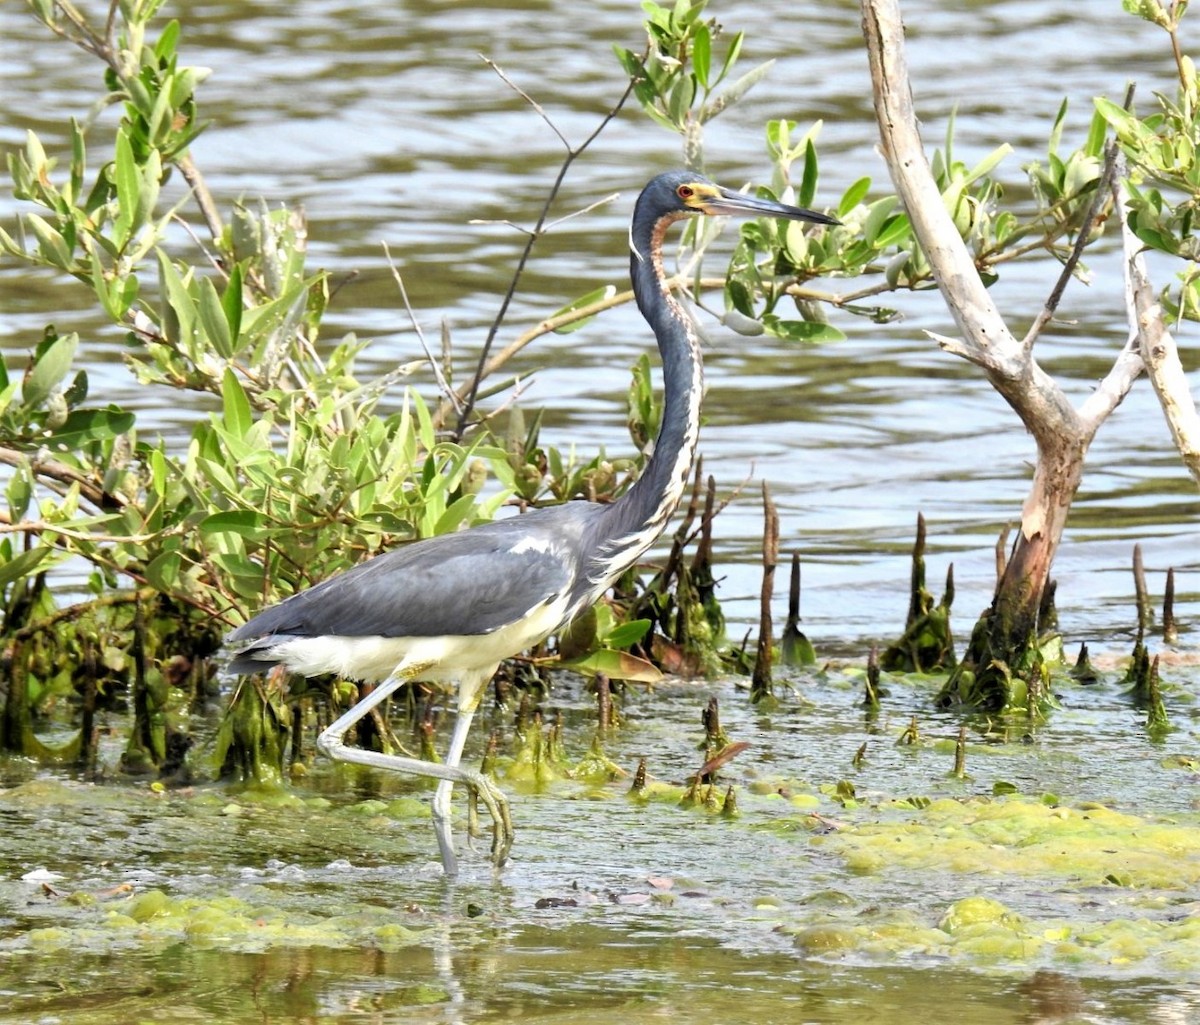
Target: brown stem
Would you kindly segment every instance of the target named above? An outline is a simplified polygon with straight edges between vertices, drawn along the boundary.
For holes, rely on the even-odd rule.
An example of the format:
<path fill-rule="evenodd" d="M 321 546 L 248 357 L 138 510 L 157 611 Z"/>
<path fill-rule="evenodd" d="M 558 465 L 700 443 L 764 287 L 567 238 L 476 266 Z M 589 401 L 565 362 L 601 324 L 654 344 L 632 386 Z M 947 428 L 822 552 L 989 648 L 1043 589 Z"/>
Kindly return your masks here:
<path fill-rule="evenodd" d="M 1142 549 L 1140 544 L 1135 544 L 1133 550 L 1132 570 L 1134 579 L 1136 599 L 1137 619 L 1139 631 L 1144 633 L 1151 626 L 1152 614 L 1148 589 L 1146 579 Z"/>
<path fill-rule="evenodd" d="M 764 512 L 763 573 L 760 601 L 760 623 L 755 666 L 752 677 L 751 700 L 756 702 L 771 696 L 772 680 L 772 648 L 773 644 L 771 610 L 774 574 L 778 558 L 779 518 L 776 508 L 771 498 L 768 484 L 764 481 L 762 487 Z"/>
<path fill-rule="evenodd" d="M 1175 577 L 1174 568 L 1170 567 L 1167 572 L 1163 604 L 1162 620 L 1163 626 L 1163 638 L 1166 643 L 1173 644 L 1178 641 L 1178 628 L 1176 623 L 1174 607 L 1175 595 Z"/>

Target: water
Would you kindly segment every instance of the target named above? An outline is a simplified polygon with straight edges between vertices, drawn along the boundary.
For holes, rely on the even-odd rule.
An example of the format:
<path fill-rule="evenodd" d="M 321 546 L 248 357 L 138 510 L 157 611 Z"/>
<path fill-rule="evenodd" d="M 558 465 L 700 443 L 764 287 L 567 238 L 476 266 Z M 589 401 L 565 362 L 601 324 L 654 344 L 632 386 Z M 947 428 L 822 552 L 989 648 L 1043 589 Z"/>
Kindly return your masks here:
<path fill-rule="evenodd" d="M 322 0 L 250 4 L 218 0 L 183 7 L 185 60 L 217 69 L 201 96 L 210 126 L 193 153 L 222 205 L 243 196 L 304 205 L 310 221 L 310 265 L 358 275 L 341 289 L 325 323 L 330 341 L 350 330 L 375 339 L 366 364 L 382 370 L 419 353 L 379 246 L 389 244 L 426 330 L 450 323 L 460 375 L 474 363 L 523 239 L 510 228 L 471 219 L 533 221 L 563 153 L 557 139 L 478 57 L 485 53 L 539 100 L 568 139 L 583 140 L 624 86 L 610 45 L 640 46 L 637 7 L 629 4 L 407 2 L 393 7 Z M 1020 513 L 1034 447 L 1012 413 L 971 368 L 935 350 L 922 331 L 954 331 L 940 298 L 925 293 L 891 298 L 905 318 L 885 327 L 839 317 L 847 342 L 816 350 L 731 335 L 710 322 L 703 455 L 724 490 L 747 484 L 717 524 L 723 600 L 734 624 L 754 619 L 758 581 L 758 481 L 768 480 L 780 509 L 784 550 L 804 553 L 804 629 L 821 650 L 854 650 L 898 632 L 907 606 L 908 552 L 917 512 L 928 517 L 930 582 L 955 563 L 959 632 L 989 600 L 995 536 Z M 448 941 L 431 952 L 215 952 L 177 945 L 161 957 L 136 955 L 128 983 L 114 983 L 114 953 L 87 954 L 78 985 L 44 1011 L 65 1021 L 99 988 L 112 1000 L 111 1021 L 151 1020 L 182 980 L 221 979 L 189 992 L 176 1016 L 234 1020 L 253 1005 L 272 1020 L 294 1012 L 315 1020 L 544 1020 L 594 1020 L 596 1012 L 731 1021 L 747 1006 L 724 989 L 732 981 L 770 994 L 754 1020 L 889 1021 L 917 1003 L 932 1022 L 927 968 L 799 966 L 789 940 L 772 942 L 717 903 L 679 940 L 676 916 L 648 925 L 631 910 L 605 916 L 593 934 L 539 926 L 527 904 L 570 883 L 569 841 L 596 828 L 589 802 L 565 803 L 574 825 L 559 832 L 563 801 L 523 802 L 522 859 L 506 877 L 522 913 L 479 934 L 452 901 Z M 1158 31 L 1122 15 L 1116 0 L 1077 9 L 1045 0 L 995 0 L 955 5 L 906 2 L 912 68 L 927 144 L 939 143 L 955 105 L 961 158 L 980 158 L 1005 139 L 1016 147 L 1000 174 L 1021 195 L 1021 164 L 1037 158 L 1061 96 L 1071 98 L 1071 139 L 1085 132 L 1092 95 L 1118 96 L 1133 77 L 1146 104 L 1153 89 L 1171 90 L 1172 63 Z M 1174 565 L 1186 652 L 1197 644 L 1185 627 L 1200 620 L 1200 506 L 1147 383 L 1142 381 L 1099 433 L 1056 566 L 1061 623 L 1068 642 L 1124 652 L 1132 623 L 1131 545 L 1141 542 L 1154 591 Z M 712 175 L 734 185 L 768 173 L 760 126 L 767 117 L 823 118 L 821 205 L 864 174 L 885 189 L 855 4 L 759 2 L 714 7 L 724 24 L 747 31 L 747 62 L 776 57 L 774 73 L 707 133 L 705 150 Z M 621 199 L 560 227 L 539 246 L 499 342 L 585 291 L 626 280 L 625 227 L 635 189 L 654 172 L 680 161 L 678 144 L 629 106 L 574 168 L 558 205 L 561 215 L 620 189 Z M 629 367 L 648 344 L 645 324 L 623 309 L 577 334 L 540 340 L 510 365 L 513 374 L 535 373 L 525 404 L 547 409 L 545 440 L 583 453 L 628 451 L 623 409 Z M 0 262 L 0 343 L 8 354 L 30 350 L 47 321 L 82 334 L 96 394 L 140 409 L 143 438 L 157 431 L 178 445 L 207 407 L 138 390 L 120 365 L 120 336 L 97 319 L 83 288 Z M 97 92 L 98 68 L 69 47 L 49 44 L 19 4 L 0 6 L 0 149 L 18 145 L 31 127 L 50 150 L 61 149 L 66 116 L 83 114 Z M 1080 402 L 1125 337 L 1119 272 L 1111 248 L 1092 258 L 1093 286 L 1069 288 L 1058 325 L 1039 342 L 1039 358 Z M 952 966 L 937 973 L 949 1020 L 1028 1021 L 1044 999 L 1010 976 L 992 986 Z M 1193 994 L 1098 973 L 1071 1021 L 1160 1021 Z M 1010 269 L 995 293 L 1015 332 L 1032 319 L 1057 275 L 1057 263 Z M 659 854 L 581 876 L 598 890 L 666 870 L 688 834 L 667 830 Z M 1062 792 L 1082 800 L 1106 800 L 1105 769 L 1067 763 Z M 431 892 L 431 879 L 414 869 L 388 892 L 397 907 Z M 410 989 L 432 974 L 463 999 L 432 999 L 424 1019 Z M 25 976 L 61 986 L 55 955 L 24 954 Z M 120 863 L 122 871 L 146 870 L 170 833 Z M 1157 788 L 1148 801 L 1186 812 L 1188 788 L 1176 788 L 1179 806 Z M 1194 328 L 1180 330 L 1185 365 L 1195 366 Z M 1195 750 L 1195 724 L 1186 711 L 1179 751 Z M 1114 747 L 1141 753 L 1135 733 L 1116 731 Z M 229 865 L 214 855 L 212 887 L 226 887 Z M 416 824 L 410 862 L 428 845 L 425 823 Z M 813 767 L 812 737 L 805 732 L 797 763 Z M 782 879 L 788 872 L 786 850 L 766 863 Z M 480 902 L 494 914 L 497 898 L 484 877 Z M 299 861 L 309 871 L 331 859 L 312 850 Z M 230 1003 L 225 980 L 236 980 L 247 1003 Z M 16 208 L 0 196 L 0 221 L 11 226 Z M 1015 753 L 1006 775 L 1034 771 Z M 531 807 L 557 819 L 539 828 Z M 706 880 L 728 896 L 734 883 Z"/>
<path fill-rule="evenodd" d="M 0 1022 L 113 1023 L 191 1019 L 346 1022 L 588 1021 L 610 1012 L 635 1025 L 659 1020 L 900 1024 L 918 1008 L 932 1022 L 1190 1022 L 1200 1006 L 1194 984 L 1200 953 L 1195 921 L 1200 872 L 1195 772 L 1172 763 L 1197 749 L 1196 670 L 1175 672 L 1176 733 L 1152 746 L 1112 676 L 1095 688 L 1061 687 L 1062 710 L 1026 744 L 1020 723 L 1009 737 L 983 721 L 970 724 L 966 779 L 950 776 L 957 717 L 929 711 L 930 685 L 894 679 L 878 716 L 864 714 L 853 671 L 794 676 L 775 712 L 756 710 L 730 685 L 680 685 L 626 695 L 623 726 L 605 738 L 606 753 L 628 772 L 644 757 L 651 777 L 649 801 L 629 798 L 629 776 L 611 782 L 553 781 L 537 786 L 501 777 L 511 796 L 518 837 L 511 863 L 495 878 L 481 853 L 467 853 L 456 885 L 441 882 L 427 810 L 410 799 L 429 787 L 376 773 L 344 772 L 323 761 L 285 796 L 201 787 L 155 795 L 142 786 L 61 782 L 18 762 L 0 763 L 0 908 L 0 989 L 13 1003 Z M 684 783 L 699 764 L 700 712 L 711 693 L 719 697 L 725 731 L 751 744 L 721 775 L 739 791 L 738 819 L 678 806 Z M 1022 946 L 1014 953 L 1006 926 L 982 939 L 1009 945 L 993 950 L 934 928 L 966 897 L 1000 901 L 1012 917 Z M 552 695 L 572 764 L 586 750 L 594 729 L 588 696 L 567 685 Z M 476 760 L 487 729 L 499 728 L 510 751 L 512 712 L 487 709 L 468 759 Z M 914 712 L 926 739 L 912 747 L 895 743 Z M 847 947 L 812 947 L 823 929 L 854 939 Z M 1113 820 L 1101 836 L 1076 838 L 1099 817 Z M 839 780 L 853 783 L 857 798 L 848 803 L 834 792 Z M 1013 785 L 1020 797 L 993 799 L 999 782 Z M 851 756 L 865 742 L 867 759 L 855 768 Z"/>
<path fill-rule="evenodd" d="M 639 44 L 639 24 L 626 3 L 590 4 L 585 23 L 556 4 L 478 5 L 409 2 L 398 15 L 360 4 L 190 4 L 184 39 L 188 60 L 217 69 L 202 96 L 211 123 L 194 155 L 222 203 L 247 195 L 303 205 L 310 217 L 311 265 L 359 275 L 340 290 L 325 326 L 330 340 L 349 330 L 376 339 L 367 360 L 383 368 L 418 355 L 379 245 L 388 241 L 427 330 L 445 318 L 453 330 L 460 374 L 473 365 L 522 241 L 510 227 L 467 223 L 478 218 L 531 223 L 563 152 L 555 136 L 479 58 L 485 53 L 541 101 L 565 137 L 586 138 L 623 85 L 609 46 Z M 889 633 L 905 609 L 906 554 L 918 510 L 930 520 L 931 579 L 955 562 L 961 617 L 974 618 L 991 596 L 994 539 L 1020 512 L 1034 446 L 1011 412 L 970 367 L 937 351 L 921 332 L 954 330 L 938 296 L 924 293 L 893 298 L 905 319 L 885 327 L 839 317 L 849 341 L 818 350 L 735 336 L 708 322 L 705 464 L 727 491 L 753 477 L 719 524 L 724 598 L 733 620 L 754 618 L 760 521 L 756 481 L 769 480 L 779 504 L 784 548 L 805 556 L 805 618 L 813 637 L 833 643 Z M 959 154 L 974 160 L 1006 138 L 1015 147 L 1002 176 L 1020 193 L 1023 163 L 1037 157 L 1061 95 L 1072 100 L 1071 139 L 1085 131 L 1093 94 L 1118 95 L 1136 77 L 1145 103 L 1154 88 L 1170 89 L 1170 55 L 1150 26 L 1120 15 L 1116 1 L 1084 26 L 1054 3 L 974 3 L 955 13 L 936 3 L 908 3 L 912 63 L 927 141 L 940 142 L 948 113 L 957 105 Z M 1140 541 L 1156 591 L 1168 566 L 1177 567 L 1182 615 L 1196 617 L 1200 506 L 1144 380 L 1099 433 L 1057 567 L 1063 627 L 1102 646 L 1130 629 L 1130 548 Z M 766 174 L 760 125 L 767 117 L 823 118 L 820 202 L 829 203 L 862 174 L 884 181 L 854 5 L 743 3 L 720 8 L 721 21 L 748 33 L 747 64 L 775 56 L 773 75 L 709 130 L 709 170 L 730 183 Z M 569 177 L 557 212 L 565 213 L 619 189 L 622 199 L 561 227 L 540 246 L 499 341 L 581 293 L 625 278 L 625 221 L 638 183 L 680 157 L 676 142 L 630 106 L 601 137 Z M 548 409 L 546 440 L 584 452 L 629 450 L 622 411 L 629 367 L 648 342 L 645 327 L 629 309 L 575 334 L 541 340 L 510 365 L 514 375 L 536 372 L 525 403 Z M 119 366 L 116 333 L 96 321 L 83 289 L 5 266 L 0 281 L 5 316 L 0 343 L 10 350 L 28 350 L 48 318 L 84 334 L 98 390 L 146 411 L 144 430 L 181 440 L 204 408 L 141 393 Z M 50 46 L 15 4 L 0 13 L 7 109 L 0 144 L 15 144 L 30 127 L 54 150 L 66 115 L 84 110 L 95 91 L 96 69 L 69 48 Z M 1117 266 L 1110 253 L 1092 258 L 1095 285 L 1069 289 L 1058 328 L 1045 334 L 1038 354 L 1078 402 L 1104 372 L 1125 332 Z M 1011 270 L 995 291 L 1015 331 L 1032 319 L 1057 272 L 1057 264 Z M 0 217 L 11 223 L 12 203 L 0 201 Z"/>

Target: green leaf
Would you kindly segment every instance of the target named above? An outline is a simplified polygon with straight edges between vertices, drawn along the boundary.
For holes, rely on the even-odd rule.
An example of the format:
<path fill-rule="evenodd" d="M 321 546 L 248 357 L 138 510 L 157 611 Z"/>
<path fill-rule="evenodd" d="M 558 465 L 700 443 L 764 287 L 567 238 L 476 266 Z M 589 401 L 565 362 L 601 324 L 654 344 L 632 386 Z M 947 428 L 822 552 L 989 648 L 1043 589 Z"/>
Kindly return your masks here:
<path fill-rule="evenodd" d="M 161 88 L 155 97 L 151 113 L 147 120 L 146 133 L 152 145 L 160 145 L 163 141 L 163 134 L 162 130 L 164 121 L 169 131 L 174 112 L 170 107 L 170 94 L 167 88 Z"/>
<path fill-rule="evenodd" d="M 839 203 L 837 211 L 839 218 L 843 218 L 862 202 L 870 188 L 872 181 L 870 177 L 862 177 L 856 181 L 847 189 Z"/>
<path fill-rule="evenodd" d="M 317 275 L 291 287 L 278 297 L 262 304 L 242 310 L 238 333 L 239 341 L 239 349 L 257 344 L 265 338 L 291 315 L 297 315 L 303 309 L 297 305 L 305 291 L 321 280 L 321 275 Z"/>
<path fill-rule="evenodd" d="M 222 419 L 226 432 L 237 438 L 245 437 L 253 425 L 252 413 L 249 401 L 233 369 L 226 367 L 223 377 L 221 390 L 223 411 Z"/>
<path fill-rule="evenodd" d="M 192 354 L 194 349 L 194 336 L 196 317 L 196 306 L 181 276 L 165 251 L 158 250 L 160 289 L 162 300 L 160 315 L 161 328 L 165 337 L 180 347 L 185 353 Z"/>
<path fill-rule="evenodd" d="M 55 388 L 59 386 L 71 369 L 78 343 L 78 335 L 73 332 L 60 336 L 54 336 L 40 347 L 33 367 L 24 380 L 22 391 L 23 406 L 27 409 L 36 409 L 42 406 Z"/>
<path fill-rule="evenodd" d="M 161 187 L 162 173 L 161 158 L 157 150 L 151 150 L 144 166 L 139 169 L 139 186 L 134 214 L 131 225 L 131 239 L 137 236 L 152 219 L 158 200 Z"/>
<path fill-rule="evenodd" d="M 6 490 L 6 496 L 9 507 L 10 522 L 15 523 L 23 518 L 28 510 L 33 493 L 33 483 L 31 469 L 27 463 L 20 463 L 14 469 Z"/>
<path fill-rule="evenodd" d="M 611 299 L 616 293 L 615 286 L 607 285 L 589 292 L 557 310 L 547 319 L 556 319 L 588 306 Z M 595 315 L 591 315 L 573 321 L 555 329 L 555 333 L 562 334 L 569 334 L 581 328 L 592 321 Z"/>
<path fill-rule="evenodd" d="M 31 213 L 26 215 L 26 219 L 38 240 L 40 254 L 46 262 L 63 270 L 69 270 L 72 266 L 72 251 L 62 234 L 39 215 Z"/>
<path fill-rule="evenodd" d="M 588 675 L 602 673 L 613 679 L 619 679 L 633 682 L 656 683 L 663 679 L 663 674 L 652 663 L 625 652 L 601 649 L 584 657 L 560 662 L 562 666 Z"/>
<path fill-rule="evenodd" d="M 735 103 L 769 73 L 774 64 L 774 60 L 769 60 L 741 76 L 711 103 L 706 104 L 700 114 L 700 121 L 706 122 L 719 114 L 727 107 Z"/>
<path fill-rule="evenodd" d="M 51 548 L 44 546 L 40 546 L 22 552 L 0 564 L 0 589 L 5 588 L 11 583 L 27 575 L 44 559 L 50 554 Z"/>
<path fill-rule="evenodd" d="M 432 451 L 436 444 L 436 434 L 427 405 L 419 394 L 410 390 L 407 395 L 416 415 L 418 426 L 418 439 L 426 451 Z"/>
<path fill-rule="evenodd" d="M 1088 136 L 1083 150 L 1090 156 L 1099 158 L 1102 154 L 1107 137 L 1108 124 L 1097 109 L 1093 114 Z"/>
<path fill-rule="evenodd" d="M 1048 142 L 1047 151 L 1050 154 L 1056 154 L 1061 140 L 1061 136 L 1069 104 L 1068 99 L 1064 98 L 1061 103 L 1054 122 Z"/>
<path fill-rule="evenodd" d="M 711 66 L 711 34 L 707 26 L 703 24 L 697 27 L 693 40 L 692 65 L 697 79 L 703 88 L 708 89 Z"/>
<path fill-rule="evenodd" d="M 888 219 L 875 238 L 875 244 L 877 248 L 884 249 L 895 243 L 905 240 L 911 235 L 911 225 L 907 214 L 899 213 Z"/>
<path fill-rule="evenodd" d="M 624 649 L 640 641 L 646 634 L 652 626 L 651 620 L 644 619 L 628 621 L 613 628 L 604 636 L 603 641 L 606 646 L 615 649 Z"/>
<path fill-rule="evenodd" d="M 178 42 L 181 32 L 180 22 L 176 19 L 172 19 L 165 26 L 154 49 L 155 55 L 160 63 L 167 63 L 175 56 Z"/>
<path fill-rule="evenodd" d="M 217 553 L 213 555 L 213 561 L 220 569 L 224 578 L 238 596 L 256 604 L 263 600 L 264 570 L 262 566 L 240 553 L 231 553 Z"/>
<path fill-rule="evenodd" d="M 246 509 L 242 510 L 229 510 L 211 514 L 201 521 L 198 528 L 202 536 L 207 537 L 220 533 L 232 533 L 253 540 L 261 538 L 267 529 L 265 516 L 257 510 Z"/>
<path fill-rule="evenodd" d="M 717 79 L 717 83 L 726 78 L 739 58 L 744 40 L 744 33 L 739 30 L 733 37 L 730 43 L 729 49 L 724 60 L 721 72 Z"/>
<path fill-rule="evenodd" d="M 813 344 L 843 341 L 845 337 L 844 333 L 832 325 L 810 321 L 782 319 L 773 314 L 764 314 L 762 321 L 768 333 L 790 341 Z"/>
<path fill-rule="evenodd" d="M 177 110 L 185 105 L 194 95 L 199 85 L 211 75 L 211 69 L 204 67 L 186 67 L 180 69 L 172 78 L 168 84 L 170 100 L 173 108 Z M 181 136 L 172 140 L 172 148 L 177 151 L 180 147 L 181 141 L 187 136 Z M 192 137 L 197 133 L 199 129 L 192 132 Z"/>
<path fill-rule="evenodd" d="M 211 278 L 203 278 L 198 282 L 199 294 L 198 309 L 200 323 L 209 341 L 222 358 L 229 359 L 234 355 L 233 341 L 223 307 Z"/>
<path fill-rule="evenodd" d="M 145 574 L 147 581 L 150 585 L 161 592 L 170 593 L 174 591 L 179 580 L 180 569 L 182 560 L 178 552 L 168 551 L 160 554 L 151 561 L 146 567 Z"/>
<path fill-rule="evenodd" d="M 123 318 L 126 311 L 119 308 L 119 298 L 114 293 L 114 289 L 105 274 L 105 269 L 102 261 L 93 247 L 90 252 L 91 274 L 93 290 L 108 316 L 115 321 L 120 322 Z"/>
<path fill-rule="evenodd" d="M 230 334 L 232 351 L 236 352 L 239 348 L 239 340 L 244 303 L 243 290 L 243 273 L 241 264 L 235 264 L 230 273 L 229 280 L 221 299 L 221 303 Z"/>
<path fill-rule="evenodd" d="M 817 157 L 814 145 L 811 138 L 806 141 L 804 162 L 802 178 L 797 198 L 798 205 L 802 207 L 811 207 L 815 197 L 819 171 Z"/>
<path fill-rule="evenodd" d="M 1157 141 L 1157 136 L 1131 113 L 1104 97 L 1095 97 L 1093 101 L 1096 109 L 1116 132 L 1121 141 L 1127 145 L 1149 147 Z"/>
<path fill-rule="evenodd" d="M 52 432 L 51 439 L 56 448 L 72 450 L 90 442 L 110 439 L 124 434 L 133 429 L 136 419 L 134 414 L 113 406 L 101 409 L 76 409 L 71 411 L 62 426 Z"/>
<path fill-rule="evenodd" d="M 113 241 L 119 251 L 124 250 L 130 239 L 138 206 L 141 178 L 127 130 L 123 127 L 117 132 L 114 161 L 112 165 L 118 212 L 113 224 Z"/>
<path fill-rule="evenodd" d="M 476 500 L 474 495 L 469 494 L 461 496 L 448 507 L 435 524 L 434 533 L 438 535 L 454 532 L 474 511 L 476 507 Z"/>
<path fill-rule="evenodd" d="M 981 161 L 971 170 L 966 179 L 966 183 L 970 184 L 987 175 L 1008 155 L 1012 152 L 1013 148 L 1010 144 L 1004 143 L 998 147 L 990 154 Z"/>

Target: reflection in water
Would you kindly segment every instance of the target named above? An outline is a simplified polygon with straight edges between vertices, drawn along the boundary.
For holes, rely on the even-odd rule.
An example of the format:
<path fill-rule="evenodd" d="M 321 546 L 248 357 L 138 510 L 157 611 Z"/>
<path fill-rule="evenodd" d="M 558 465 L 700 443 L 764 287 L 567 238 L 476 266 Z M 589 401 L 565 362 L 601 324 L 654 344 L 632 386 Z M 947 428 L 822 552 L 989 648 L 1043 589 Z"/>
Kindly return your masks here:
<path fill-rule="evenodd" d="M 1144 981 L 1136 998 L 1121 983 L 1078 982 L 1059 974 L 1039 972 L 1027 978 L 985 976 L 948 967 L 934 972 L 903 966 L 844 966 L 774 956 L 749 958 L 704 941 L 634 940 L 617 930 L 580 926 L 549 931 L 529 929 L 498 949 L 481 937 L 463 938 L 444 964 L 427 952 L 285 948 L 256 953 L 235 953 L 178 946 L 152 956 L 136 952 L 104 958 L 83 955 L 75 960 L 70 978 L 55 986 L 56 969 L 41 956 L 24 959 L 24 967 L 34 978 L 47 971 L 37 998 L 23 984 L 19 1003 L 0 1010 L 0 1022 L 54 1021 L 57 1025 L 126 1025 L 130 1022 L 253 1021 L 268 1025 L 363 1022 L 379 1025 L 458 1025 L 463 1022 L 537 1023 L 541 1025 L 591 1025 L 601 1018 L 641 1025 L 667 1020 L 685 1025 L 752 1022 L 773 1025 L 810 1022 L 832 1025 L 911 1025 L 915 1012 L 928 1025 L 1102 1025 L 1185 1025 L 1200 1009 L 1196 995 Z M 79 993 L 100 977 L 106 981 L 89 1000 Z"/>

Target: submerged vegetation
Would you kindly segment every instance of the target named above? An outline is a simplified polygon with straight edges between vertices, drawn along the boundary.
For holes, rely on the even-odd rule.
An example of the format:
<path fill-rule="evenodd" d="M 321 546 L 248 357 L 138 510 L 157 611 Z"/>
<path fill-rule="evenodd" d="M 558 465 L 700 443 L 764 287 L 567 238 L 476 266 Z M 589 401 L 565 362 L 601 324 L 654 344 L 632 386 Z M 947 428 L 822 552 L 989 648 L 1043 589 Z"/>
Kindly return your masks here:
<path fill-rule="evenodd" d="M 612 761 L 629 769 L 641 758 L 640 780 L 599 770 L 587 747 L 595 732 L 590 703 L 581 687 L 560 687 L 553 725 L 530 716 L 522 751 L 497 756 L 492 767 L 521 805 L 523 845 L 499 886 L 479 860 L 446 896 L 434 880 L 425 830 L 430 810 L 408 781 L 377 773 L 346 775 L 325 762 L 291 788 L 130 788 L 26 775 L 0 793 L 9 839 L 0 890 L 13 919 L 0 933 L 0 977 L 25 1012 L 71 996 L 7 977 L 8 967 L 118 954 L 127 967 L 174 950 L 176 956 L 304 951 L 324 964 L 332 952 L 455 952 L 422 979 L 432 1006 L 453 1006 L 457 983 L 487 1005 L 512 991 L 548 984 L 538 972 L 478 971 L 474 957 L 505 965 L 528 943 L 578 979 L 596 970 L 598 930 L 622 937 L 610 985 L 627 985 L 643 944 L 658 965 L 673 936 L 696 976 L 671 985 L 677 995 L 709 980 L 713 954 L 688 955 L 683 936 L 716 934 L 754 957 L 757 978 L 772 958 L 785 953 L 809 966 L 846 964 L 859 976 L 873 965 L 983 968 L 992 980 L 1061 972 L 1089 991 L 1096 977 L 1153 978 L 1167 988 L 1193 979 L 1200 966 L 1196 905 L 1200 819 L 1187 784 L 1200 765 L 1185 745 L 1165 746 L 1148 759 L 1114 669 L 1093 684 L 1063 684 L 1072 703 L 1031 749 L 1018 729 L 977 716 L 958 742 L 956 716 L 931 712 L 913 729 L 908 710 L 928 708 L 933 689 L 927 676 L 894 674 L 882 714 L 863 715 L 859 669 L 829 665 L 796 673 L 789 681 L 807 689 L 821 682 L 820 706 L 783 691 L 769 718 L 730 685 L 719 686 L 720 707 L 683 683 L 626 696 L 626 724 L 605 734 Z M 162 850 L 131 882 L 129 846 L 147 844 Z M 416 993 L 398 992 L 396 1009 L 420 1002 Z M 493 720 L 505 729 L 510 716 L 498 709 Z"/>

